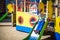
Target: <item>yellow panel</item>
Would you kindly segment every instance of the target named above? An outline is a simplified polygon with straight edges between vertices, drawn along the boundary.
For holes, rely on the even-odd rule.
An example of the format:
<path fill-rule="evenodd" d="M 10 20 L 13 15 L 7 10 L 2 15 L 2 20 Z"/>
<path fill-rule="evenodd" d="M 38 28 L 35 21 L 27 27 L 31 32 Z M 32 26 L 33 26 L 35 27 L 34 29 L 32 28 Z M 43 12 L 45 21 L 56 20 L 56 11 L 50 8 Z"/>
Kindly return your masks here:
<path fill-rule="evenodd" d="M 30 18 L 33 17 L 35 17 L 38 21 L 38 16 L 36 16 L 29 14 L 25 12 L 17 12 L 16 15 L 16 24 L 21 26 L 25 26 L 33 28 L 32 27 L 30 24 Z M 18 22 L 18 18 L 21 16 L 23 19 L 23 24 L 21 24 Z"/>
<path fill-rule="evenodd" d="M 56 20 L 55 31 L 56 32 L 60 33 L 60 17 L 57 17 Z"/>
<path fill-rule="evenodd" d="M 48 9 L 49 15 L 48 13 L 49 17 L 50 21 L 52 19 L 53 11 L 53 6 L 52 8 L 53 4 L 51 0 L 48 2 Z"/>
<path fill-rule="evenodd" d="M 44 13 L 44 6 L 43 2 L 40 2 L 38 8 L 40 12 L 42 10 L 41 14 L 42 13 Z"/>

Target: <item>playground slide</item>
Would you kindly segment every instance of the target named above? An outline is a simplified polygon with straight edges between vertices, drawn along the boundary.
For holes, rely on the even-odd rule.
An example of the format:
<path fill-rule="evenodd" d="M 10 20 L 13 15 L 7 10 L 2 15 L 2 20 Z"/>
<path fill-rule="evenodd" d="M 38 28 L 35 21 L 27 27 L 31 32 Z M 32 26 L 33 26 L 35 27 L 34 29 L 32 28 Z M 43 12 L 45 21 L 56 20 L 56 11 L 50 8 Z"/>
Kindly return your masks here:
<path fill-rule="evenodd" d="M 0 18 L 0 22 L 4 20 L 4 19 L 8 14 L 8 12 L 7 12 L 1 17 Z"/>
<path fill-rule="evenodd" d="M 35 30 L 37 30 L 39 24 L 37 23 L 39 22 L 36 22 L 30 34 L 24 39 L 22 40 L 41 40 L 41 38 L 47 25 L 49 23 L 47 22 L 42 21 L 41 23 L 40 21 L 40 31 L 36 33 Z"/>

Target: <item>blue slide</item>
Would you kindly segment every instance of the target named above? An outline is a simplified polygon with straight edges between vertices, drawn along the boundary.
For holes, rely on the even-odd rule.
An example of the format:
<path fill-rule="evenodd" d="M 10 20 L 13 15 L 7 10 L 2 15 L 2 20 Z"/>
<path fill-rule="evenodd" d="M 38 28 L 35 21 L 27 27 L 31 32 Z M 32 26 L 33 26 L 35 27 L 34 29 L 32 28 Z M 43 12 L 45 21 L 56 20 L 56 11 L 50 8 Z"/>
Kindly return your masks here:
<path fill-rule="evenodd" d="M 36 22 L 32 30 L 28 36 L 24 39 L 22 40 L 41 40 L 41 38 L 43 34 L 46 27 L 47 27 L 48 21 L 44 22 L 45 21 L 38 21 L 40 22 Z M 38 33 L 34 32 L 37 30 L 40 32 Z"/>
<path fill-rule="evenodd" d="M 41 31 L 45 22 L 43 21 L 39 21 L 38 24 L 37 28 L 36 29 L 36 30 L 40 30 Z"/>

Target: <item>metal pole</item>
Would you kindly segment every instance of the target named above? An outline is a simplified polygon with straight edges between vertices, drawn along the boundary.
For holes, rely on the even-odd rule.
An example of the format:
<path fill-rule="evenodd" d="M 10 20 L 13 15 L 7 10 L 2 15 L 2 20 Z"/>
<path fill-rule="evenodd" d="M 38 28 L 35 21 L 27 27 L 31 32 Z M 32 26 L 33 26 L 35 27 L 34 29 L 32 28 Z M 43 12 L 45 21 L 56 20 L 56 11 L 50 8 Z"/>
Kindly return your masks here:
<path fill-rule="evenodd" d="M 56 0 L 56 4 L 54 5 L 56 5 L 55 10 L 55 15 L 57 18 L 58 14 L 58 0 Z"/>
<path fill-rule="evenodd" d="M 24 0 L 24 13 L 26 10 L 26 0 Z"/>
<path fill-rule="evenodd" d="M 39 1 L 42 2 L 42 0 Z"/>
<path fill-rule="evenodd" d="M 48 15 L 48 0 L 47 2 L 46 13 L 45 23 L 47 21 Z"/>
<path fill-rule="evenodd" d="M 18 9 L 17 4 L 17 0 L 16 1 L 16 13 L 17 11 L 17 7 Z"/>

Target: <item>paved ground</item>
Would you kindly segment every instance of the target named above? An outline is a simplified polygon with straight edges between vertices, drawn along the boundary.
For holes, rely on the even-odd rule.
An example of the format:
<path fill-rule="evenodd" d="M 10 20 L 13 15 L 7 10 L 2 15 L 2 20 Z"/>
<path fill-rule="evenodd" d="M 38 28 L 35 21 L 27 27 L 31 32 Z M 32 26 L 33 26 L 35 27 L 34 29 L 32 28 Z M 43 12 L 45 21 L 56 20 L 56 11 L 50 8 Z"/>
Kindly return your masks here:
<path fill-rule="evenodd" d="M 28 36 L 28 33 L 21 32 L 16 30 L 16 27 L 8 26 L 0 26 L 0 40 L 21 40 L 27 36 Z M 45 37 L 50 37 L 48 36 L 43 36 L 42 39 L 47 38 Z M 49 39 L 48 38 L 48 40 L 49 40 Z"/>
<path fill-rule="evenodd" d="M 8 26 L 1 27 L 0 25 L 0 40 L 21 40 L 27 36 L 29 34 L 17 31 L 15 27 L 10 27 L 12 26 L 6 27 Z"/>

